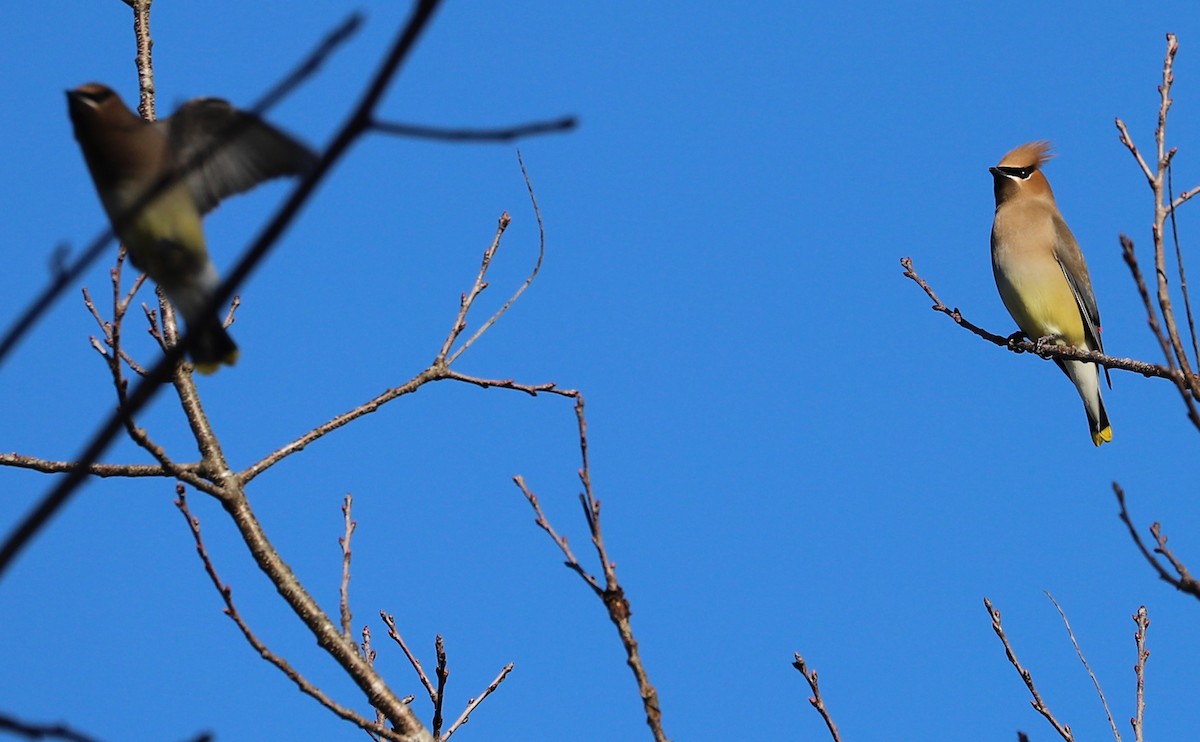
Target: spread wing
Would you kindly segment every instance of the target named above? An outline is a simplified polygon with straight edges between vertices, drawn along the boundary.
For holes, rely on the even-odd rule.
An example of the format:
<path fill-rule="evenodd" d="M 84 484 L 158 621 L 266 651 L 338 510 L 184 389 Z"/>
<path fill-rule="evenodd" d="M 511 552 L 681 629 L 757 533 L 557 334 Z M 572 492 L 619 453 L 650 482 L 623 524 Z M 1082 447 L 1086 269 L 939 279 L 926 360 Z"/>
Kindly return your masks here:
<path fill-rule="evenodd" d="M 250 189 L 263 181 L 277 177 L 304 174 L 316 163 L 317 156 L 304 145 L 253 115 L 236 109 L 223 99 L 202 98 L 187 102 L 170 118 L 157 124 L 165 128 L 177 165 L 187 169 L 185 179 L 201 214 L 210 211 L 224 198 Z"/>

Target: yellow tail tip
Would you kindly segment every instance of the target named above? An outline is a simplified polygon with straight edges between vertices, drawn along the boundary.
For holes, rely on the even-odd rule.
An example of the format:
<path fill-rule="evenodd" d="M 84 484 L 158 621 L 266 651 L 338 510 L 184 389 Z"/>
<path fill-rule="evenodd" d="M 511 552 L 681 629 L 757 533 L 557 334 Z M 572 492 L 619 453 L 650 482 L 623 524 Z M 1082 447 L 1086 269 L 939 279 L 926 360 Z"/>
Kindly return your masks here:
<path fill-rule="evenodd" d="M 1112 441 L 1112 430 L 1111 426 L 1107 426 L 1102 430 L 1092 433 L 1092 439 L 1095 446 L 1099 446 Z"/>
<path fill-rule="evenodd" d="M 239 352 L 236 348 L 218 361 L 212 362 L 193 362 L 193 367 L 195 371 L 203 375 L 210 375 L 214 373 L 219 369 L 221 365 L 227 365 L 231 366 L 235 365 L 239 357 Z"/>

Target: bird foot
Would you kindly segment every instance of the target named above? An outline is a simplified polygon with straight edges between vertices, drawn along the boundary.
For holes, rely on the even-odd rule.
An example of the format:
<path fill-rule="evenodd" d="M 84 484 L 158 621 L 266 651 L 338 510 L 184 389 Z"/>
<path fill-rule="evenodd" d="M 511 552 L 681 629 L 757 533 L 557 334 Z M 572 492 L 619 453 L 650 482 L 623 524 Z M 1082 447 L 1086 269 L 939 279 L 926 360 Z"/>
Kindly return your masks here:
<path fill-rule="evenodd" d="M 1039 338 L 1034 341 L 1034 352 L 1046 358 L 1045 349 L 1047 345 L 1059 345 L 1062 339 L 1056 335 L 1048 335 Z"/>

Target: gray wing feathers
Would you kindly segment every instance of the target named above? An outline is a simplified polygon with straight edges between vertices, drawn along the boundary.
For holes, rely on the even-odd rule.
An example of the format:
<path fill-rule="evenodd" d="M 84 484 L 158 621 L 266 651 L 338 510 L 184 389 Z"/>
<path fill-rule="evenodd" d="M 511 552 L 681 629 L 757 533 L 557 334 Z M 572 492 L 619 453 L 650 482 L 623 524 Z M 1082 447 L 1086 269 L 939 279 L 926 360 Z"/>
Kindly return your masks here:
<path fill-rule="evenodd" d="M 224 100 L 203 97 L 184 104 L 172 117 L 158 124 L 165 127 L 177 165 L 188 168 L 186 180 L 200 213 L 208 213 L 225 197 L 243 192 L 266 180 L 283 176 L 304 174 L 316 163 L 316 155 L 305 146 L 251 114 L 237 110 Z M 193 163 L 197 158 L 203 158 L 199 165 Z"/>
<path fill-rule="evenodd" d="M 1056 232 L 1055 256 L 1065 276 L 1075 298 L 1083 319 L 1085 335 L 1093 349 L 1104 353 L 1100 330 L 1101 325 L 1098 308 L 1085 261 L 1078 243 L 1062 218 L 1056 213 L 1053 218 Z M 1106 379 L 1111 389 L 1111 379 L 1108 368 L 1104 367 Z"/>

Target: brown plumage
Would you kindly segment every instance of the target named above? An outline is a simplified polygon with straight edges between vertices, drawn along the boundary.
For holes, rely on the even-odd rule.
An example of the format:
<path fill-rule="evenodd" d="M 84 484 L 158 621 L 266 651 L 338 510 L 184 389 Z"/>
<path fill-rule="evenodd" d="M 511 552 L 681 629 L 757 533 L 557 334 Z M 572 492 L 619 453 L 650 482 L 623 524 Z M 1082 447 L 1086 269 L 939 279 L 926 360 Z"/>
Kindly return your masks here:
<path fill-rule="evenodd" d="M 994 276 L 1004 304 L 1024 335 L 1035 341 L 1045 337 L 1054 343 L 1103 352 L 1100 330 L 1100 318 L 1084 255 L 1059 211 L 1048 181 L 1039 168 L 1051 157 L 1049 142 L 1037 141 L 1021 145 L 1004 156 L 998 165 L 989 169 L 994 179 L 996 210 L 991 239 Z M 1097 446 L 1112 439 L 1112 431 L 1100 391 L 1097 365 L 1079 361 L 1055 359 L 1056 363 L 1077 388 L 1085 407 L 1093 442 Z"/>
<path fill-rule="evenodd" d="M 237 359 L 237 348 L 215 313 L 203 314 L 220 281 L 208 254 L 200 217 L 215 207 L 220 200 L 276 176 L 304 174 L 317 159 L 309 149 L 251 114 L 239 111 L 223 100 L 208 98 L 189 100 L 170 119 L 148 122 L 135 115 L 109 87 L 90 82 L 67 93 L 70 118 L 98 194 L 117 235 L 129 250 L 133 263 L 160 285 L 184 318 L 191 338 L 191 355 L 198 371 L 210 372 Z"/>

